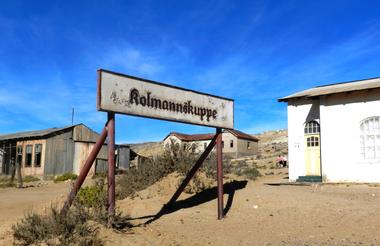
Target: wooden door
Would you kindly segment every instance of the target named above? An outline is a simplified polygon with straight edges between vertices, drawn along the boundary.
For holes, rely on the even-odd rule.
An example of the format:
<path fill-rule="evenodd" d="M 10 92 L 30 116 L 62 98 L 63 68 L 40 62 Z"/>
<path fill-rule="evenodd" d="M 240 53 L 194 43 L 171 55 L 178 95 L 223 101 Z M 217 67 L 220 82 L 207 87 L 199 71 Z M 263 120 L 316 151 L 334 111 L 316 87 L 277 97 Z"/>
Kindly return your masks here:
<path fill-rule="evenodd" d="M 306 175 L 319 176 L 321 175 L 320 160 L 320 135 L 318 134 L 312 134 L 314 135 L 309 135 L 305 136 L 305 157 L 306 171 Z"/>

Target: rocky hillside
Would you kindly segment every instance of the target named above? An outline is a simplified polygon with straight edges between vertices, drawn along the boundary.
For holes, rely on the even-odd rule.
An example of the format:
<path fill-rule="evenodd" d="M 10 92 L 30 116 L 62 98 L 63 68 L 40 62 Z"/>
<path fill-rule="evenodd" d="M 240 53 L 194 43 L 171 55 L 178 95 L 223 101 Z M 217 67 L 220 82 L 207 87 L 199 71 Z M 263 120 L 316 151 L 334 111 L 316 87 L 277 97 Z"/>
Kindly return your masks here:
<path fill-rule="evenodd" d="M 287 157 L 288 153 L 288 133 L 286 129 L 282 130 L 268 131 L 253 136 L 257 137 L 260 141 L 259 142 L 259 150 L 258 154 L 255 158 L 258 167 L 273 168 L 277 167 L 276 166 L 276 160 L 279 155 L 282 155 Z"/>
<path fill-rule="evenodd" d="M 287 130 L 277 130 L 275 131 L 267 131 L 260 134 L 254 135 L 256 137 L 260 139 L 259 144 L 259 149 L 258 158 L 261 159 L 265 158 L 276 157 L 279 155 L 287 155 L 288 153 L 288 134 Z"/>

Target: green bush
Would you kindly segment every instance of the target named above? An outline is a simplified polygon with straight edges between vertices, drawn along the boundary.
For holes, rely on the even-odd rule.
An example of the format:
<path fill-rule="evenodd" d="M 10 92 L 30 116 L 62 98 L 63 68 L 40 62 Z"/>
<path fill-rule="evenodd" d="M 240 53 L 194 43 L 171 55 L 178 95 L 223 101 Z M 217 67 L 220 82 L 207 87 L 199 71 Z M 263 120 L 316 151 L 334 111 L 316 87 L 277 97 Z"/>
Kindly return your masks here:
<path fill-rule="evenodd" d="M 122 216 L 121 212 L 115 210 L 115 215 L 111 216 L 108 213 L 108 211 L 107 202 L 108 204 L 106 187 L 104 179 L 97 179 L 94 186 L 84 187 L 80 189 L 74 201 L 74 207 L 78 207 L 87 211 L 90 219 L 95 221 L 106 226 L 112 227 L 120 229 L 128 228 L 132 226 L 128 221 L 129 216 Z"/>
<path fill-rule="evenodd" d="M 88 211 L 88 213 L 92 219 L 104 225 L 108 225 L 109 219 L 107 208 L 107 195 L 105 187 L 104 180 L 100 179 L 96 181 L 94 186 L 82 187 L 78 192 L 74 202 L 74 207 L 80 207 Z"/>
<path fill-rule="evenodd" d="M 76 180 L 78 176 L 75 174 L 69 173 L 65 173 L 65 174 L 58 176 L 54 179 L 54 182 L 60 182 L 68 180 Z"/>
<path fill-rule="evenodd" d="M 29 182 L 40 181 L 40 179 L 34 176 L 29 175 L 27 176 L 26 176 L 22 178 L 23 182 L 27 183 Z"/>
<path fill-rule="evenodd" d="M 98 206 L 102 203 L 105 203 L 106 195 L 104 190 L 100 185 L 96 185 L 94 186 L 82 187 L 79 191 L 76 198 L 76 201 L 82 205 L 88 208 L 92 208 Z"/>

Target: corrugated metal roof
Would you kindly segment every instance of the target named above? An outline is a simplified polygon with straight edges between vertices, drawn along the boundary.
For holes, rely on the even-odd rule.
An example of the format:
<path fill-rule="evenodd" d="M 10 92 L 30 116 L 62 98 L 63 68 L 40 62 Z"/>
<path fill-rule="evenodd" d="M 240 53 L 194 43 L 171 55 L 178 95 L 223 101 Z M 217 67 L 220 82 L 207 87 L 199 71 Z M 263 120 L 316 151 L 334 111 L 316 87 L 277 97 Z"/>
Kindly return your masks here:
<path fill-rule="evenodd" d="M 40 138 L 47 137 L 45 136 L 51 135 L 58 132 L 67 130 L 76 126 L 77 125 L 70 125 L 72 126 L 67 126 L 58 128 L 56 127 L 47 129 L 30 131 L 20 132 L 10 134 L 6 134 L 0 135 L 0 141 L 10 140 L 21 139 Z"/>
<path fill-rule="evenodd" d="M 338 83 L 329 85 L 321 86 L 316 87 L 299 92 L 290 95 L 282 98 L 278 99 L 279 102 L 285 102 L 293 98 L 308 98 L 320 96 L 325 95 L 341 93 L 348 92 L 371 89 L 380 88 L 380 77 L 378 78 L 373 78 L 369 79 L 352 81 L 348 82 Z"/>

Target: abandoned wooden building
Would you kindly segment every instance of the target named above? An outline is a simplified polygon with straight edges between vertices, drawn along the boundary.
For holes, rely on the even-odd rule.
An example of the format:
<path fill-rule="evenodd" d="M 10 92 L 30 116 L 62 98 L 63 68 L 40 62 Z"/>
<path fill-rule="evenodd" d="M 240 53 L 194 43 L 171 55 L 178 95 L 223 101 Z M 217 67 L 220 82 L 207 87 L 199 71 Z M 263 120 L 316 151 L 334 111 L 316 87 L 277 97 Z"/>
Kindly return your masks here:
<path fill-rule="evenodd" d="M 288 102 L 288 133 L 289 163 L 289 181 L 348 182 L 380 182 L 380 78 L 369 79 L 333 84 L 311 88 L 279 99 L 280 102 Z"/>
<path fill-rule="evenodd" d="M 100 135 L 83 124 L 78 124 L 65 127 L 15 133 L 11 134 L 0 135 L 0 152 L 2 156 L 0 166 L 0 174 L 10 174 L 11 170 L 11 166 L 17 162 L 21 164 L 22 176 L 31 175 L 35 176 L 46 177 L 69 173 L 79 174 L 90 152 L 99 136 Z M 105 172 L 107 169 L 107 161 L 108 157 L 107 150 L 107 146 L 104 144 L 95 160 L 89 175 L 99 172 Z M 128 146 L 117 146 L 116 154 L 117 166 L 122 169 L 128 168 L 130 157 L 130 150 Z"/>
<path fill-rule="evenodd" d="M 222 139 L 223 153 L 230 156 L 234 158 L 238 158 L 257 154 L 258 150 L 258 143 L 259 139 L 246 133 L 236 130 L 229 130 L 225 129 L 222 134 Z M 167 136 L 163 140 L 164 147 L 169 146 L 172 142 L 172 141 L 189 145 L 193 146 L 195 152 L 200 152 L 204 151 L 214 136 L 214 134 L 185 134 L 176 132 L 172 132 Z"/>

